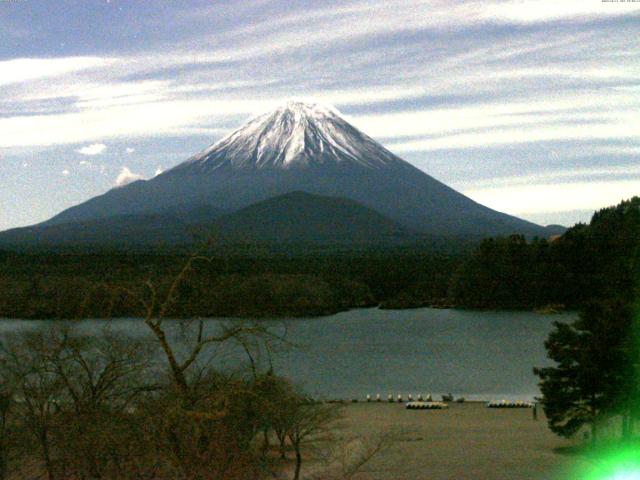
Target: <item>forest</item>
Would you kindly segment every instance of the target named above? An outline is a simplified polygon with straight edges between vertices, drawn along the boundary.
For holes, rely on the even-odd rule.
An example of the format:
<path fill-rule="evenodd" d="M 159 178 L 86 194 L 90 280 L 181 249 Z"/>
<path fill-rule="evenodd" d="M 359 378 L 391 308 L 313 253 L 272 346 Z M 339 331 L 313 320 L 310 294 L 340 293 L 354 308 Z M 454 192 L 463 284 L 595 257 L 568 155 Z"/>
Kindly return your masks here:
<path fill-rule="evenodd" d="M 256 245 L 221 252 L 208 245 L 193 253 L 159 251 L 155 252 L 102 251 L 98 252 L 0 252 L 0 317 L 32 319 L 61 318 L 107 318 L 143 316 L 140 299 L 150 294 L 150 287 L 163 293 L 185 264 L 189 262 L 189 270 L 180 286 L 179 299 L 166 314 L 178 318 L 224 316 L 253 317 L 318 316 L 353 308 L 379 306 L 383 308 L 448 307 L 478 309 L 541 309 L 551 311 L 578 309 L 588 301 L 614 295 L 632 298 L 640 227 L 640 198 L 635 198 L 596 212 L 589 224 L 577 224 L 558 237 L 549 239 L 528 239 L 521 235 L 484 239 L 473 248 L 456 246 L 446 249 L 423 245 L 369 249 L 321 250 L 299 246 L 275 251 Z"/>
<path fill-rule="evenodd" d="M 611 449 L 621 456 L 626 450 L 636 469 L 639 444 L 637 428 L 640 418 L 640 411 L 638 403 L 640 371 L 640 320 L 638 306 L 639 251 L 638 244 L 640 221 L 639 199 L 635 198 L 615 207 L 599 211 L 594 216 L 589 226 L 578 226 L 566 233 L 558 245 L 564 283 L 579 307 L 578 319 L 568 323 L 556 321 L 545 343 L 547 354 L 554 364 L 533 370 L 540 380 L 541 402 L 550 428 L 554 433 L 569 438 L 579 434 L 592 441 L 574 449 L 596 459 L 607 455 L 607 449 Z M 619 432 L 618 438 L 612 438 L 612 432 Z M 614 478 L 609 472 L 601 478 Z"/>

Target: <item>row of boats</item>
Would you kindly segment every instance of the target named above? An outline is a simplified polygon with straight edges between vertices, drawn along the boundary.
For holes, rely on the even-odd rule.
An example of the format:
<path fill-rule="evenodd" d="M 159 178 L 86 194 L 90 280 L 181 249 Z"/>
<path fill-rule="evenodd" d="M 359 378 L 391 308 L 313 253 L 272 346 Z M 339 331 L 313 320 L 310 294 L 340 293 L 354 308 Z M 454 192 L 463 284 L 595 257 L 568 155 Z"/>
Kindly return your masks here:
<path fill-rule="evenodd" d="M 460 397 L 454 400 L 453 394 L 441 395 L 442 402 L 456 402 L 461 403 L 465 401 L 464 397 Z M 398 394 L 396 398 L 390 393 L 387 397 L 387 402 L 392 403 L 397 401 L 399 403 L 404 403 L 404 399 L 402 395 Z M 420 402 L 434 402 L 431 394 L 426 395 L 424 398 L 422 394 L 418 394 L 415 399 L 415 401 Z M 376 394 L 374 399 L 369 393 L 366 397 L 366 401 L 369 402 L 375 401 L 376 402 L 382 402 L 381 394 Z M 413 402 L 414 400 L 413 396 L 410 393 L 407 397 L 407 402 Z"/>
<path fill-rule="evenodd" d="M 405 403 L 407 409 L 441 409 L 448 408 L 448 403 L 454 402 L 461 403 L 465 401 L 464 397 L 454 398 L 452 394 L 442 395 L 442 401 L 434 401 L 431 394 L 424 396 L 420 394 L 414 399 L 411 394 L 408 395 L 406 402 L 400 393 L 395 398 L 391 393 L 387 397 L 387 402 L 392 403 Z M 535 403 L 527 401 L 513 401 L 502 400 L 498 401 L 490 401 L 485 405 L 489 408 L 535 408 Z M 377 394 L 374 398 L 369 393 L 366 397 L 366 402 L 382 402 L 381 394 Z"/>
<path fill-rule="evenodd" d="M 488 408 L 534 408 L 536 404 L 532 402 L 520 401 L 510 401 L 502 400 L 498 402 L 488 402 L 487 405 Z"/>
<path fill-rule="evenodd" d="M 416 401 L 412 402 L 406 402 L 406 409 L 417 410 L 448 409 L 448 404 L 444 402 L 425 402 Z"/>
<path fill-rule="evenodd" d="M 406 403 L 406 409 L 447 409 L 449 404 L 444 402 L 422 401 L 410 401 Z M 489 408 L 535 408 L 534 402 L 518 401 L 509 402 L 505 400 L 497 402 L 488 402 L 486 406 Z"/>

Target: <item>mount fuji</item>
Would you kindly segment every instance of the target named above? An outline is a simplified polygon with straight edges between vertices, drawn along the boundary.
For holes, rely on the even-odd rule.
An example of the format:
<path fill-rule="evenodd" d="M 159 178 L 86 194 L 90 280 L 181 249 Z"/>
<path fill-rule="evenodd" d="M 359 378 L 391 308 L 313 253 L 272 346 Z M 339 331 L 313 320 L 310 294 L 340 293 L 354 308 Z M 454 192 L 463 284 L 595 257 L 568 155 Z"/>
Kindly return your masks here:
<path fill-rule="evenodd" d="M 64 211 L 45 222 L 28 229 L 35 234 L 38 229 L 64 226 L 65 231 L 73 224 L 89 225 L 93 222 L 112 222 L 118 218 L 141 216 L 157 225 L 169 210 L 172 218 L 188 223 L 191 212 L 198 212 L 198 223 L 206 223 L 202 211 L 215 211 L 217 228 L 225 229 L 220 221 L 253 204 L 294 192 L 305 192 L 313 198 L 339 197 L 389 220 L 402 231 L 444 237 L 477 237 L 519 233 L 531 236 L 548 236 L 547 230 L 543 227 L 485 207 L 440 182 L 397 156 L 346 121 L 338 111 L 331 107 L 295 101 L 286 103 L 272 112 L 255 118 L 201 152 L 171 169 L 149 180 L 140 180 L 110 191 Z M 309 198 L 305 197 L 305 209 L 311 208 Z M 269 210 L 261 209 L 262 214 L 268 218 Z"/>

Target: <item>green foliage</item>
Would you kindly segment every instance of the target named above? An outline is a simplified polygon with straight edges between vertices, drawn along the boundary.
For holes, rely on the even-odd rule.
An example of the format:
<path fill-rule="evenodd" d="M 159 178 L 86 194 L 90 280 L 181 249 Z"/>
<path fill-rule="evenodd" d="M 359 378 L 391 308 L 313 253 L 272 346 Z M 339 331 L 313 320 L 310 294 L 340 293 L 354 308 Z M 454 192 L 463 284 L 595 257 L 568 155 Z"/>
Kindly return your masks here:
<path fill-rule="evenodd" d="M 527 240 L 521 235 L 483 240 L 473 252 L 446 253 L 424 244 L 392 248 L 360 247 L 320 249 L 283 244 L 280 250 L 248 245 L 206 250 L 210 261 L 197 263 L 182 285 L 169 314 L 179 318 L 203 316 L 296 316 L 329 314 L 351 308 L 380 305 L 384 308 L 406 308 L 425 306 L 453 306 L 465 308 L 531 309 L 551 306 L 576 310 L 592 300 L 611 298 L 612 294 L 630 301 L 635 295 L 634 275 L 638 268 L 638 248 L 640 244 L 640 198 L 635 198 L 596 213 L 589 225 L 578 224 L 558 238 Z M 150 279 L 162 295 L 187 257 L 181 253 L 104 251 L 92 253 L 3 253 L 0 257 L 0 317 L 23 318 L 102 318 L 144 316 L 138 297 L 146 295 L 144 284 Z"/>
<path fill-rule="evenodd" d="M 570 324 L 556 322 L 554 328 L 545 344 L 549 356 L 557 366 L 533 370 L 541 379 L 540 386 L 543 397 L 543 405 L 551 430 L 560 435 L 570 437 L 587 424 L 592 426 L 592 433 L 595 438 L 597 423 L 608 416 L 628 413 L 629 403 L 637 389 L 632 387 L 636 378 L 633 370 L 635 349 L 633 339 L 634 318 L 632 310 L 619 301 L 593 303 L 586 307 L 578 320 Z"/>
<path fill-rule="evenodd" d="M 572 436 L 585 425 L 591 425 L 593 439 L 597 437 L 597 425 L 609 416 L 622 416 L 622 435 L 627 436 L 632 432 L 634 423 L 640 413 L 639 395 L 640 367 L 640 327 L 635 307 L 638 290 L 640 231 L 640 198 L 636 197 L 617 206 L 601 210 L 594 215 L 589 226 L 579 225 L 570 230 L 551 246 L 548 255 L 567 289 L 566 294 L 573 304 L 582 305 L 581 318 L 570 324 L 556 323 L 545 345 L 549 356 L 557 365 L 534 370 L 539 375 L 544 407 L 552 431 L 564 436 Z"/>
<path fill-rule="evenodd" d="M 550 305 L 561 305 L 567 308 L 579 308 L 594 300 L 616 298 L 629 302 L 636 297 L 636 276 L 639 268 L 640 228 L 640 198 L 636 197 L 616 206 L 603 209 L 595 213 L 589 225 L 579 224 L 568 230 L 560 237 L 551 241 L 538 239 L 528 242 L 521 236 L 484 240 L 479 247 L 461 266 L 452 278 L 450 294 L 451 304 L 474 308 L 532 308 Z"/>

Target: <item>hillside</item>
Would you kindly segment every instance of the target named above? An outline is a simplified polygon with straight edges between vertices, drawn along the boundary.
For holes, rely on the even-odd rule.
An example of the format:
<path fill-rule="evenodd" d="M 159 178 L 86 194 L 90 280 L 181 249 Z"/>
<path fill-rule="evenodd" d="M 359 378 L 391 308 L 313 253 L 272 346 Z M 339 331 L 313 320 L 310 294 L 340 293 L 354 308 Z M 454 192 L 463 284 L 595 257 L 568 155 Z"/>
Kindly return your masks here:
<path fill-rule="evenodd" d="M 282 243 L 305 244 L 374 244 L 387 245 L 420 241 L 421 237 L 394 221 L 352 200 L 308 194 L 303 192 L 292 192 L 251 205 L 231 214 L 222 215 L 219 210 L 206 206 L 191 208 L 183 206 L 166 210 L 158 214 L 143 214 L 121 215 L 88 221 L 40 225 L 0 232 L 0 244 L 6 248 L 52 247 L 129 248 L 140 247 L 169 248 L 182 245 L 186 246 L 205 241 L 221 242 L 226 244 L 243 243 L 275 244 Z"/>
<path fill-rule="evenodd" d="M 392 243 L 411 240 L 412 236 L 410 230 L 369 208 L 363 206 L 352 200 L 308 194 L 303 192 L 291 192 L 244 208 L 232 214 L 221 217 L 213 225 L 213 234 L 230 241 L 239 241 L 303 243 Z"/>

